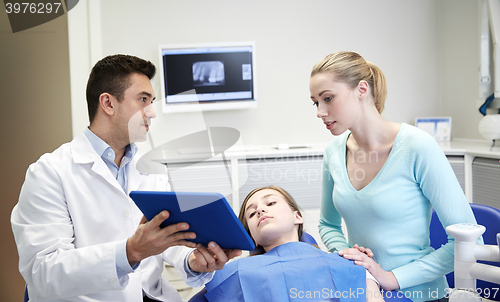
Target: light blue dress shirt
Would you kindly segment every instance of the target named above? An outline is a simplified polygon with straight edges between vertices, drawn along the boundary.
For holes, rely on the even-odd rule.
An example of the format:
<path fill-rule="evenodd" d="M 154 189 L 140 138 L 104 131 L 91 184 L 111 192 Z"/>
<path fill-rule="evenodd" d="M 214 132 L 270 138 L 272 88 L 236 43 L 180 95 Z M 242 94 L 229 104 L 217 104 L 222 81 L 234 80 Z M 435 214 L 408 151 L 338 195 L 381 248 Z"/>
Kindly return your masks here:
<path fill-rule="evenodd" d="M 127 176 L 129 164 L 138 151 L 138 149 L 136 145 L 132 143 L 126 147 L 125 153 L 121 161 L 120 167 L 117 166 L 114 161 L 115 157 L 115 153 L 110 146 L 95 134 L 87 127 L 84 132 L 84 133 L 95 151 L 99 154 L 107 166 L 126 194 L 127 190 L 128 182 Z M 131 267 L 126 254 L 126 241 L 121 241 L 116 247 L 115 251 L 116 255 L 116 266 L 119 279 L 125 275 L 134 271 L 139 266 L 140 262 Z"/>
<path fill-rule="evenodd" d="M 136 154 L 138 150 L 137 146 L 133 143 L 127 146 L 124 155 L 121 160 L 120 167 L 117 166 L 114 161 L 115 159 L 115 153 L 113 149 L 106 143 L 100 138 L 87 128 L 86 128 L 84 133 L 94 149 L 101 157 L 113 175 L 125 192 L 127 192 L 128 181 L 127 180 L 128 165 Z"/>

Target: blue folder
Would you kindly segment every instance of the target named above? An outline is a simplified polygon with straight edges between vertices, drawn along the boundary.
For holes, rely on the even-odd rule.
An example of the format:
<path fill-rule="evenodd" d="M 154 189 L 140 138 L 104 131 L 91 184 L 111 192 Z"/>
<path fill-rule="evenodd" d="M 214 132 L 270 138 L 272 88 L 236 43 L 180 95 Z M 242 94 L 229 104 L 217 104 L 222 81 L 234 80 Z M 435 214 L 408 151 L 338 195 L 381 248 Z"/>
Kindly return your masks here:
<path fill-rule="evenodd" d="M 182 222 L 188 223 L 190 227 L 187 231 L 196 232 L 196 238 L 189 241 L 206 245 L 211 241 L 216 242 L 222 249 L 231 249 L 254 250 L 254 243 L 229 205 L 223 195 L 216 193 L 186 192 L 135 191 L 131 191 L 130 196 L 147 219 L 150 220 L 162 211 L 167 210 L 170 214 L 169 218 L 162 223 L 161 227 Z"/>

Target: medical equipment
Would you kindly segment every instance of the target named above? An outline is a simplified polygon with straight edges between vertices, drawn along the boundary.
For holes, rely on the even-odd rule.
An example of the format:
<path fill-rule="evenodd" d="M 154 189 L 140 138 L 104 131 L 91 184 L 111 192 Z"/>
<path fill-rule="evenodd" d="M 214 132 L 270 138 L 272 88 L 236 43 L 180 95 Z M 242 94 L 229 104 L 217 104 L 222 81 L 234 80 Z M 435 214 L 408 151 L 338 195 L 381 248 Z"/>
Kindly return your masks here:
<path fill-rule="evenodd" d="M 495 110 L 494 114 L 488 115 L 486 111 L 489 109 L 493 110 L 500 108 L 500 0 L 482 0 L 481 23 L 481 31 L 480 50 L 481 54 L 479 76 L 479 96 L 481 100 L 486 100 L 479 110 L 485 117 L 479 122 L 479 131 L 486 139 L 493 140 L 500 139 L 500 114 L 495 114 L 500 112 Z M 491 67 L 490 60 L 491 56 L 493 59 L 493 67 Z M 492 51 L 490 48 L 491 43 L 493 47 Z"/>
<path fill-rule="evenodd" d="M 479 123 L 479 131 L 483 137 L 487 139 L 492 140 L 500 139 L 500 114 L 488 114 L 483 117 Z"/>
<path fill-rule="evenodd" d="M 255 69 L 255 42 L 248 42 L 211 43 L 191 44 L 159 45 L 159 58 L 160 66 L 159 70 L 162 106 L 164 113 L 185 112 L 198 112 L 203 111 L 257 108 Z"/>
<path fill-rule="evenodd" d="M 500 233 L 497 234 L 497 246 L 491 245 L 482 245 L 476 244 L 477 240 L 486 230 L 484 226 L 466 223 L 451 225 L 446 228 L 447 233 L 455 239 L 455 287 L 449 294 L 450 302 L 482 302 L 480 294 L 476 288 L 476 279 L 480 279 L 495 283 L 500 283 L 500 267 L 491 266 L 475 262 L 479 260 L 500 262 Z M 492 295 L 498 295 L 498 288 L 496 292 L 491 292 Z"/>

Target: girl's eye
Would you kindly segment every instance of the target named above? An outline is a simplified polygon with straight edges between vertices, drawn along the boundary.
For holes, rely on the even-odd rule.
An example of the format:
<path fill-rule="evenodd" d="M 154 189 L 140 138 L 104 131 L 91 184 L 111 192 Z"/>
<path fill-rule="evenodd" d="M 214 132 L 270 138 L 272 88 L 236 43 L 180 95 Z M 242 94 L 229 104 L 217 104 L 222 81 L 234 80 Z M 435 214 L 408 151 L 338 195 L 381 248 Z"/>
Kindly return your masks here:
<path fill-rule="evenodd" d="M 313 106 L 317 106 L 316 107 L 318 106 L 318 102 L 313 102 Z"/>
<path fill-rule="evenodd" d="M 253 213 L 250 213 L 249 218 L 252 218 L 255 214 L 255 212 L 251 212 Z"/>
<path fill-rule="evenodd" d="M 268 206 L 271 206 L 277 203 L 274 201 L 271 202 L 270 203 L 269 201 Z"/>
<path fill-rule="evenodd" d="M 147 98 L 145 97 L 141 97 L 140 99 L 141 101 L 146 102 Z"/>
<path fill-rule="evenodd" d="M 324 99 L 326 101 L 324 102 L 328 102 L 332 100 L 332 97 L 328 97 Z"/>

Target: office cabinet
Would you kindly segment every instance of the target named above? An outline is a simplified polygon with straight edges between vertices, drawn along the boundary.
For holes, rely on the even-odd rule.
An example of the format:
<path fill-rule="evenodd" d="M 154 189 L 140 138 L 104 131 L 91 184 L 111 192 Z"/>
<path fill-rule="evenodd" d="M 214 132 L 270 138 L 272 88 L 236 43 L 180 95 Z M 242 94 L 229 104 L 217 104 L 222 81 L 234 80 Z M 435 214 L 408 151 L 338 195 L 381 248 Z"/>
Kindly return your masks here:
<path fill-rule="evenodd" d="M 245 164 L 248 174 L 248 178 L 244 184 L 239 188 L 239 196 L 240 206 L 248 193 L 255 188 L 263 186 L 274 185 L 281 187 L 291 194 L 302 209 L 318 209 L 320 206 L 321 190 L 322 172 L 322 165 L 323 159 L 321 154 L 314 156 L 296 156 L 270 157 L 247 159 L 244 161 L 239 160 L 239 166 L 241 170 Z"/>
<path fill-rule="evenodd" d="M 463 155 L 448 155 L 446 156 L 459 182 L 461 187 L 464 192 L 466 191 L 465 168 L 465 160 Z"/>
<path fill-rule="evenodd" d="M 487 205 L 496 208 L 500 208 L 500 162 L 498 158 L 475 157 L 472 163 L 472 182 L 473 202 L 475 203 Z"/>

